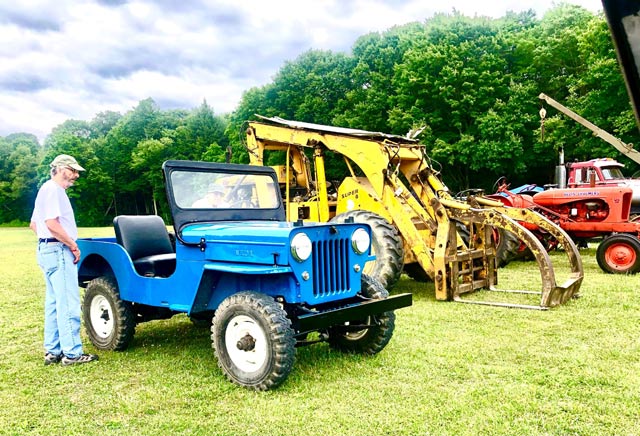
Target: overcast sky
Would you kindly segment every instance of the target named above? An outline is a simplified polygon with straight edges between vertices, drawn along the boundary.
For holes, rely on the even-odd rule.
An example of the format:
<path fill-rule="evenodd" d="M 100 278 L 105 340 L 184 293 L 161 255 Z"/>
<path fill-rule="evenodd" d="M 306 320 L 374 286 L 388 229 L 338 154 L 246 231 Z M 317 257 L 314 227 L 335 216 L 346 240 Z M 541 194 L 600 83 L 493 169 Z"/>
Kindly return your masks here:
<path fill-rule="evenodd" d="M 52 128 L 68 119 L 90 120 L 99 112 L 110 110 L 123 114 L 135 107 L 140 100 L 150 97 L 163 109 L 196 108 L 205 98 L 216 114 L 233 111 L 245 90 L 269 83 L 284 63 L 311 49 L 349 52 L 357 37 L 372 31 L 383 31 L 395 25 L 424 20 L 438 12 L 450 13 L 455 9 L 468 16 L 478 15 L 500 17 L 507 11 L 535 10 L 539 18 L 557 2 L 550 0 L 453 0 L 438 2 L 430 0 L 54 0 L 3 0 L 0 4 L 0 137 L 17 132 L 34 133 L 42 141 Z M 567 0 L 595 12 L 602 11 L 600 0 Z"/>

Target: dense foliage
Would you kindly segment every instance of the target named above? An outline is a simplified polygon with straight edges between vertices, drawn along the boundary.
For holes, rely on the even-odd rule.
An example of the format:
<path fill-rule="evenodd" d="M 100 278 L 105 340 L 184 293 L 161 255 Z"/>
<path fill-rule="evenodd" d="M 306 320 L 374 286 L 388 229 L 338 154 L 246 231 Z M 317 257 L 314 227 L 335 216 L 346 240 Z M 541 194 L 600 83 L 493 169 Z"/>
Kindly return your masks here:
<path fill-rule="evenodd" d="M 243 145 L 244 122 L 257 114 L 405 135 L 411 129 L 424 127 L 421 138 L 431 158 L 438 163 L 445 181 L 454 191 L 477 186 L 491 191 L 494 180 L 504 175 L 513 183 L 551 183 L 559 149 L 564 146 L 566 160 L 611 156 L 629 165 L 629 174 L 638 167 L 580 125 L 550 109 L 542 130 L 537 95 L 542 91 L 626 142 L 638 143 L 638 133 L 605 19 L 576 5 L 559 4 L 539 20 L 532 11 L 508 14 L 499 19 L 439 14 L 421 23 L 412 23 L 359 37 L 349 54 L 311 49 L 283 66 L 270 84 L 246 90 L 236 110 L 228 116 L 217 116 L 206 102 L 191 111 L 162 111 L 152 99 L 143 100 L 129 113 L 100 113 L 90 122 L 70 120 L 53 129 L 41 147 L 34 135 L 14 134 L 0 139 L 0 222 L 28 221 L 37 187 L 48 177 L 48 163 L 59 153 L 73 154 L 88 170 L 71 191 L 80 226 L 108 224 L 117 213 L 167 213 L 160 166 L 168 158 L 216 161 L 248 162 Z"/>

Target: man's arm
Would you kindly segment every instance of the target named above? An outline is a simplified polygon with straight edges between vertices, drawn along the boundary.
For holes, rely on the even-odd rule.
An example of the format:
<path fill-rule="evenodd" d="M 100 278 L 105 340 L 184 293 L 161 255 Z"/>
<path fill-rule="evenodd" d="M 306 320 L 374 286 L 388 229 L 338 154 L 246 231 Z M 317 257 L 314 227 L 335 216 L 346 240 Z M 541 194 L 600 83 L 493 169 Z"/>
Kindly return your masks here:
<path fill-rule="evenodd" d="M 53 219 L 45 220 L 45 224 L 53 236 L 59 241 L 63 243 L 68 246 L 71 250 L 75 258 L 74 263 L 78 262 L 80 258 L 80 251 L 77 244 L 66 232 L 59 222 L 58 218 Z"/>

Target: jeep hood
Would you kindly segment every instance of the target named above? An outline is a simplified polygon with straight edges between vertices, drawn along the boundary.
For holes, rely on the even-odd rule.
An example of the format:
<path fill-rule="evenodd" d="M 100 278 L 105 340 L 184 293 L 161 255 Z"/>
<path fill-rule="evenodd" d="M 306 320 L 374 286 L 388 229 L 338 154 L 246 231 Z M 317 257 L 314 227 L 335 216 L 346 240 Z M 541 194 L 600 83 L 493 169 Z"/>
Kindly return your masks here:
<path fill-rule="evenodd" d="M 329 224 L 308 224 L 300 225 L 288 222 L 234 221 L 228 222 L 190 224 L 183 228 L 181 239 L 186 243 L 192 245 L 199 245 L 201 250 L 205 253 L 205 258 L 212 261 L 245 263 L 282 266 L 289 265 L 291 261 L 291 240 L 297 233 L 304 232 L 313 243 L 330 239 L 350 238 L 355 227 L 362 227 L 362 224 L 343 225 L 337 226 Z"/>
<path fill-rule="evenodd" d="M 289 243 L 292 226 L 285 222 L 274 222 L 238 221 L 222 223 L 196 224 L 188 225 L 183 229 L 181 237 L 184 242 L 190 244 L 200 244 L 200 248 L 205 254 L 206 259 L 212 261 L 230 262 L 250 264 L 277 265 L 287 265 L 289 254 Z"/>

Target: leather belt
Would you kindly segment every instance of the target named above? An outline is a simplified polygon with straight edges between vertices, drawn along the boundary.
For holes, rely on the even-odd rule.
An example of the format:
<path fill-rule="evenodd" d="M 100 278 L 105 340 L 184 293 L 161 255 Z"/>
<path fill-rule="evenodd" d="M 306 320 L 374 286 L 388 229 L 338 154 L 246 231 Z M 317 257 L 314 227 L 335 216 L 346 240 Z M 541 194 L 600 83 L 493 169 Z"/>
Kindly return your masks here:
<path fill-rule="evenodd" d="M 39 238 L 39 242 L 42 243 L 61 242 L 55 238 Z"/>

